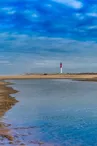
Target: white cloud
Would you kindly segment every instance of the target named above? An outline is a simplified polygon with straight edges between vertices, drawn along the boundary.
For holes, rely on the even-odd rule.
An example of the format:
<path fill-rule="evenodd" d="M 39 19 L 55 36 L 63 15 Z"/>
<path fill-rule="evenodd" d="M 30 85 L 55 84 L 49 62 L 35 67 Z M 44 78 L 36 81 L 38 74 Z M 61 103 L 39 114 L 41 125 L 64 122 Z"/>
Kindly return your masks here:
<path fill-rule="evenodd" d="M 4 7 L 0 9 L 0 10 L 6 12 L 4 13 L 13 14 L 17 11 L 12 7 Z"/>
<path fill-rule="evenodd" d="M 30 20 L 34 18 L 38 18 L 38 13 L 35 11 L 29 10 L 25 10 L 24 13 L 26 17 L 30 19 Z"/>
<path fill-rule="evenodd" d="M 92 26 L 87 26 L 86 29 L 89 30 L 93 30 L 97 29 L 97 25 L 90 25 Z"/>
<path fill-rule="evenodd" d="M 6 60 L 0 60 L 0 64 L 10 64 L 10 62 Z"/>
<path fill-rule="evenodd" d="M 34 13 L 33 12 L 32 17 L 38 17 L 38 15 Z"/>
<path fill-rule="evenodd" d="M 53 6 L 50 4 L 45 5 L 50 8 Z"/>
<path fill-rule="evenodd" d="M 88 16 L 97 17 L 97 13 L 93 12 L 94 13 L 87 13 Z"/>
<path fill-rule="evenodd" d="M 86 19 L 85 18 L 85 16 L 83 14 L 77 13 L 75 15 L 77 19 L 82 20 Z"/>
<path fill-rule="evenodd" d="M 76 9 L 79 9 L 83 7 L 83 5 L 80 1 L 76 0 L 52 0 L 66 5 L 67 5 Z"/>

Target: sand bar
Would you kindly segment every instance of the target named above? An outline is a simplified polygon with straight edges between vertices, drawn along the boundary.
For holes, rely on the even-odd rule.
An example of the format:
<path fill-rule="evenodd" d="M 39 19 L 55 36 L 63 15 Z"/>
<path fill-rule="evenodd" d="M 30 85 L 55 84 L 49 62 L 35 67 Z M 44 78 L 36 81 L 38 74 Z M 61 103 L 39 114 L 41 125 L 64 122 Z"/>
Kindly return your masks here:
<path fill-rule="evenodd" d="M 17 79 L 70 79 L 84 81 L 97 81 L 97 73 L 93 73 L 95 74 L 91 73 L 91 74 L 85 73 L 79 74 L 81 73 L 77 74 L 39 74 L 25 75 L 18 75 L 4 76 L 0 76 L 0 80 L 9 80 L 14 79 L 12 80 Z"/>

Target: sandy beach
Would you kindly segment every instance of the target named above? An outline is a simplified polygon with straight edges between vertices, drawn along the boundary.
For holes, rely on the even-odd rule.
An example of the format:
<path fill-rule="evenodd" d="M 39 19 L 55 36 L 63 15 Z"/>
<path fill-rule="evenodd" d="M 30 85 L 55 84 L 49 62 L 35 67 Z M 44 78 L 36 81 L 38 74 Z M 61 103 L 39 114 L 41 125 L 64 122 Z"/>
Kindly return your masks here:
<path fill-rule="evenodd" d="M 77 74 L 33 74 L 29 75 L 31 74 L 27 75 L 16 75 L 4 76 L 0 76 L 0 80 L 9 80 L 14 79 L 12 80 L 17 79 L 69 79 L 83 81 L 97 81 L 97 73 L 79 73 Z"/>

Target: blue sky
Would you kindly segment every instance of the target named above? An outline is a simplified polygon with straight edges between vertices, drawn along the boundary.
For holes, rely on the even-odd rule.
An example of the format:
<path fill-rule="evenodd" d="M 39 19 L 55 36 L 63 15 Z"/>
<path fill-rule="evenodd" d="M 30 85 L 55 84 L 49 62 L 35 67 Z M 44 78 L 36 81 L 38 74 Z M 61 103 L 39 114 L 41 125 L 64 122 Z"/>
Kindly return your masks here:
<path fill-rule="evenodd" d="M 97 72 L 97 0 L 4 0 L 0 2 L 0 74 L 20 74 L 28 72 L 59 72 L 59 64 L 62 60 L 63 64 L 63 72 Z"/>

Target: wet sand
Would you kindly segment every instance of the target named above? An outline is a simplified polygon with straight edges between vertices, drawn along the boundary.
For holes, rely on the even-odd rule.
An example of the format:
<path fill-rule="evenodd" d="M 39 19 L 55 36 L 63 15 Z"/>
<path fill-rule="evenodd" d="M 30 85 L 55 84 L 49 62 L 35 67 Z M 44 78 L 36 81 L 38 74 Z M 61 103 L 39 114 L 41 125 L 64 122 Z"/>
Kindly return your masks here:
<path fill-rule="evenodd" d="M 2 118 L 6 112 L 12 108 L 17 102 L 17 100 L 9 95 L 17 92 L 17 91 L 10 87 L 7 87 L 8 84 L 10 84 L 2 81 L 0 81 L 0 145 L 3 145 L 6 140 L 10 143 L 12 143 L 12 142 L 14 139 L 12 135 L 11 134 L 11 130 L 7 127 L 9 127 L 9 124 L 7 124 L 3 123 Z"/>

